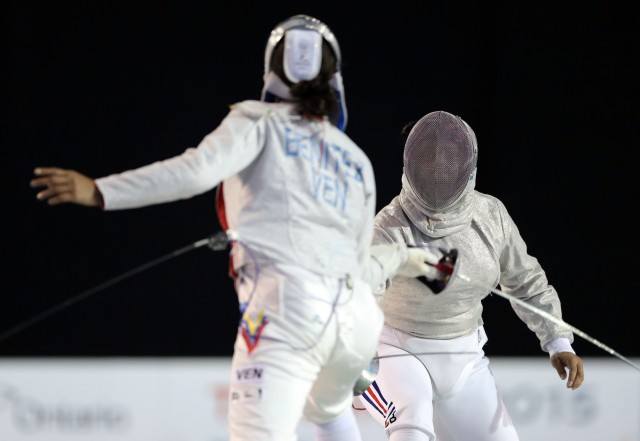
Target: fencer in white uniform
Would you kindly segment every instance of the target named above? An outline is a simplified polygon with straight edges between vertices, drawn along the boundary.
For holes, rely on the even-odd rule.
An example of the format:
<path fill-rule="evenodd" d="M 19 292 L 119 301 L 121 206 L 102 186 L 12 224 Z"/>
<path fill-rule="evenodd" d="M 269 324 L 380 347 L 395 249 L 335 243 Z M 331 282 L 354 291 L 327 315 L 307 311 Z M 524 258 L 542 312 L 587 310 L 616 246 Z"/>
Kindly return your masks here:
<path fill-rule="evenodd" d="M 458 251 L 453 275 L 444 289 L 435 290 L 418 279 L 397 276 L 379 291 L 385 322 L 378 349 L 379 371 L 373 383 L 363 394 L 354 400 L 354 407 L 367 410 L 385 429 L 388 439 L 394 441 L 518 441 L 517 432 L 502 401 L 483 350 L 487 337 L 483 326 L 482 301 L 498 283 L 503 291 L 561 320 L 561 306 L 557 291 L 550 285 L 538 260 L 529 254 L 525 243 L 503 203 L 495 197 L 475 191 L 478 147 L 475 134 L 469 125 L 459 117 L 443 111 L 428 113 L 411 127 L 406 140 L 401 192 L 375 216 L 374 244 L 404 243 L 408 245 L 430 247 L 437 253 L 439 249 Z M 551 355 L 551 365 L 573 390 L 583 382 L 582 360 L 572 350 L 573 334 L 568 327 L 560 325 L 512 302 L 516 314 L 538 338 L 542 349 Z M 474 283 L 469 283 L 455 274 L 462 274 Z"/>
<path fill-rule="evenodd" d="M 279 24 L 270 34 L 265 55 L 264 89 L 261 99 L 237 102 L 219 125 L 196 146 L 173 158 L 94 180 L 74 171 L 51 167 L 37 167 L 31 186 L 44 188 L 37 196 L 53 205 L 68 202 L 114 210 L 130 209 L 193 197 L 218 187 L 220 221 L 231 241 L 231 273 L 235 279 L 241 317 L 234 349 L 229 397 L 229 430 L 231 441 L 293 441 L 302 416 L 317 426 L 317 440 L 353 441 L 361 438 L 351 407 L 354 383 L 373 358 L 384 317 L 371 289 L 397 272 L 410 276 L 434 276 L 434 256 L 424 249 L 409 249 L 403 244 L 372 245 L 376 197 L 374 174 L 368 156 L 344 133 L 347 117 L 340 68 L 340 49 L 329 27 L 313 17 L 297 15 Z"/>

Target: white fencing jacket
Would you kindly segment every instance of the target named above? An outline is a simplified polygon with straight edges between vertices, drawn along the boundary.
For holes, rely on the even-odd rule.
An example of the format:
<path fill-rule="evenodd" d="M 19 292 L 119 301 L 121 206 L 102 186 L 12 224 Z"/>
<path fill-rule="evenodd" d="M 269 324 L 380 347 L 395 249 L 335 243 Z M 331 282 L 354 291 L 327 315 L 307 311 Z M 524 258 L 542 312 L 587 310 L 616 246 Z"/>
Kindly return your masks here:
<path fill-rule="evenodd" d="M 189 198 L 210 190 L 222 183 L 226 228 L 233 232 L 233 268 L 237 269 L 246 264 L 293 264 L 323 275 L 342 277 L 347 275 L 363 279 L 373 286 L 383 283 L 407 258 L 406 246 L 393 244 L 375 248 L 377 259 L 371 260 L 376 193 L 373 169 L 367 156 L 350 138 L 327 120 L 302 117 L 296 113 L 292 103 L 269 103 L 250 100 L 235 104 L 217 128 L 205 137 L 197 147 L 188 149 L 178 156 L 135 169 L 97 179 L 96 183 L 103 197 L 105 210 L 128 209 Z"/>

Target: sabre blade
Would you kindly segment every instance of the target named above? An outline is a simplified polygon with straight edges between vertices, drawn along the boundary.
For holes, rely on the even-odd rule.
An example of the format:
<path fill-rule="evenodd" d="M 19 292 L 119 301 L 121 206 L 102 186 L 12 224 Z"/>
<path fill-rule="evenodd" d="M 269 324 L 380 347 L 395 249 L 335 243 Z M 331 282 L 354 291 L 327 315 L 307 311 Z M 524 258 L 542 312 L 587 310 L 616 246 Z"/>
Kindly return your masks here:
<path fill-rule="evenodd" d="M 459 278 L 473 285 L 490 289 L 491 292 L 517 304 L 555 323 L 568 328 L 572 330 L 575 334 L 628 364 L 635 369 L 640 371 L 640 367 L 624 356 L 606 345 L 577 328 L 562 320 L 556 317 L 509 294 L 503 292 L 495 288 L 489 288 L 474 282 L 468 277 L 462 274 L 458 274 Z"/>

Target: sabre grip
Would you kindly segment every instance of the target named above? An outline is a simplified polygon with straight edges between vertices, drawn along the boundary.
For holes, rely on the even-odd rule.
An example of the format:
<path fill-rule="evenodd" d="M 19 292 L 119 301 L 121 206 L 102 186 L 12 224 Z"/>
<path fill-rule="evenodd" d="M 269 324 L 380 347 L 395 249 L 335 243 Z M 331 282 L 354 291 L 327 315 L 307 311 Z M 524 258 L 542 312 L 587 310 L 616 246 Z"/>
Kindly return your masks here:
<path fill-rule="evenodd" d="M 452 249 L 448 252 L 440 247 L 439 250 L 442 254 L 442 256 L 437 264 L 432 265 L 442 273 L 442 277 L 430 280 L 423 276 L 416 277 L 418 280 L 428 286 L 434 294 L 438 294 L 443 291 L 446 287 L 453 274 L 458 255 L 457 249 Z"/>

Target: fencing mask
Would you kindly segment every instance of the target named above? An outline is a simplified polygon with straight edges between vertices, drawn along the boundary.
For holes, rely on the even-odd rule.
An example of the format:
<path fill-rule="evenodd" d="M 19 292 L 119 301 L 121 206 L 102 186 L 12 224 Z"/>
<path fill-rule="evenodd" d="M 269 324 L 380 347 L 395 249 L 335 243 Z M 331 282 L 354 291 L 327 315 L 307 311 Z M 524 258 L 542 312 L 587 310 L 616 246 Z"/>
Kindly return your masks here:
<path fill-rule="evenodd" d="M 442 111 L 436 111 L 425 115 L 413 126 L 406 140 L 404 152 L 404 175 L 418 203 L 427 209 L 436 212 L 444 212 L 456 206 L 464 196 L 475 188 L 477 160 L 477 143 L 475 135 L 470 126 L 458 116 Z"/>
<path fill-rule="evenodd" d="M 341 70 L 341 52 L 338 42 L 333 33 L 326 24 L 315 18 L 304 14 L 299 14 L 281 22 L 272 30 L 266 47 L 264 61 L 264 84 L 260 100 L 267 102 L 272 102 L 279 99 L 290 100 L 289 86 L 271 70 L 271 60 L 276 46 L 284 38 L 285 49 L 284 60 L 284 68 L 287 79 L 293 83 L 312 79 L 318 74 L 322 58 L 322 40 L 326 41 L 332 49 L 336 59 L 336 70 L 330 82 L 338 100 L 339 110 L 338 114 L 332 117 L 332 122 L 340 129 L 344 131 L 347 123 L 347 112 Z"/>

